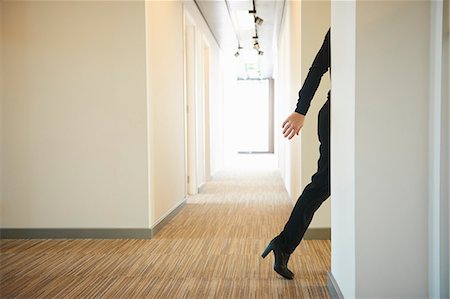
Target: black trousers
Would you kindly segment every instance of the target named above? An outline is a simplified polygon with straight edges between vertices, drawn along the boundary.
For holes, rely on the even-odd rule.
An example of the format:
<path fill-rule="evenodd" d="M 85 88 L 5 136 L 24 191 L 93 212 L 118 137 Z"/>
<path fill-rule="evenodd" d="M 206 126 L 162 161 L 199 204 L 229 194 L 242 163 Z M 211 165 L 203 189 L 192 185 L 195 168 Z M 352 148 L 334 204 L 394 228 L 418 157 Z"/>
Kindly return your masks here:
<path fill-rule="evenodd" d="M 318 117 L 318 133 L 320 144 L 320 157 L 318 161 L 318 170 L 312 177 L 311 182 L 307 185 L 298 199 L 288 221 L 280 235 L 284 246 L 285 252 L 291 254 L 300 243 L 307 229 L 311 222 L 315 212 L 330 195 L 330 97 L 321 108 Z"/>

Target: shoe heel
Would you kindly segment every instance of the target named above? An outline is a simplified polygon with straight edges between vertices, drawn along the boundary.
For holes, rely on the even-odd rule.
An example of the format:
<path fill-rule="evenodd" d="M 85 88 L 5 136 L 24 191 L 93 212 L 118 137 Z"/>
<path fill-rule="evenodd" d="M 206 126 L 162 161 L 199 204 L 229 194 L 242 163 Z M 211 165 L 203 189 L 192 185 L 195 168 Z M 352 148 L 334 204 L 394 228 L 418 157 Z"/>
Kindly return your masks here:
<path fill-rule="evenodd" d="M 262 254 L 262 256 L 261 254 L 262 258 L 264 258 L 273 250 L 273 246 L 272 243 L 269 243 L 269 244 Z"/>

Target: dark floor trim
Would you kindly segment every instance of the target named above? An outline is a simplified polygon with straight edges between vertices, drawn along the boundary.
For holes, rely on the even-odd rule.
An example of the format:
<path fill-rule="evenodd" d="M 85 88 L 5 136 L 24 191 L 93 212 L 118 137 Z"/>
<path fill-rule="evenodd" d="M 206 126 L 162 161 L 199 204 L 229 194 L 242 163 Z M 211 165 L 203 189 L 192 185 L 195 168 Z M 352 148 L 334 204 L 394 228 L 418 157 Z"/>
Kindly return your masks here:
<path fill-rule="evenodd" d="M 150 239 L 152 235 L 151 233 L 151 229 L 147 228 L 135 228 L 137 229 L 129 228 L 107 228 L 103 229 L 89 228 L 69 228 L 71 229 L 63 228 L 4 228 L 0 230 L 0 238 L 3 239 Z"/>
<path fill-rule="evenodd" d="M 155 225 L 153 227 L 151 230 L 151 237 L 154 237 L 166 224 L 180 212 L 185 205 L 186 203 L 186 197 L 183 201 L 161 220 Z"/>
<path fill-rule="evenodd" d="M 149 228 L 95 228 L 0 228 L 0 239 L 151 239 L 158 232 L 182 209 L 186 202 L 185 198 L 183 201 L 151 229 Z"/>
<path fill-rule="evenodd" d="M 331 297 L 334 299 L 344 299 L 344 297 L 336 281 L 331 272 L 327 272 L 328 276 L 327 283 L 327 287 Z"/>
<path fill-rule="evenodd" d="M 304 239 L 307 240 L 331 240 L 331 228 L 310 228 L 305 232 Z"/>

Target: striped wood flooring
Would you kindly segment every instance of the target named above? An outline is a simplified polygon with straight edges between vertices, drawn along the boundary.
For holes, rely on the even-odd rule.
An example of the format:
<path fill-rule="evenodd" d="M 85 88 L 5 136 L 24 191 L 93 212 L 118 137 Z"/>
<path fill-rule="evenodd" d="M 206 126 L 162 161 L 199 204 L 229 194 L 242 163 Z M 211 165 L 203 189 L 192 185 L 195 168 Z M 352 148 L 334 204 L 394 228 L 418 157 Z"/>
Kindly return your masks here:
<path fill-rule="evenodd" d="M 303 241 L 291 258 L 289 265 L 296 275 L 293 281 L 283 280 L 272 270 L 273 254 L 263 260 L 260 255 L 270 239 L 281 229 L 292 208 L 278 173 L 273 171 L 255 173 L 222 173 L 206 185 L 203 193 L 189 198 L 185 208 L 161 230 L 156 237 L 150 240 L 1 240 L 0 251 L 0 290 L 2 298 L 330 298 L 326 288 L 326 274 L 330 267 L 330 241 Z"/>

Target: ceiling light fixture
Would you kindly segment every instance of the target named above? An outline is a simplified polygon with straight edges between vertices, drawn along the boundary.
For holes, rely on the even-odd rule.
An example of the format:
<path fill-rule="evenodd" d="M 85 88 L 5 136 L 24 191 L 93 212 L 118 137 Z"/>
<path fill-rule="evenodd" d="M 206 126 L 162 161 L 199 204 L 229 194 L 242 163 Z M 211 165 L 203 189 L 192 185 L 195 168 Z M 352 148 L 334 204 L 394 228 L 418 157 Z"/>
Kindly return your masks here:
<path fill-rule="evenodd" d="M 255 2 L 254 0 L 252 1 L 253 5 L 253 9 L 251 10 L 249 10 L 249 14 L 253 15 L 254 19 L 254 23 L 259 26 L 261 26 L 263 24 L 264 20 L 258 16 L 257 17 L 256 5 L 255 7 Z"/>
<path fill-rule="evenodd" d="M 237 58 L 240 56 L 240 51 L 244 48 L 239 45 L 238 48 L 237 52 L 233 55 Z"/>
<path fill-rule="evenodd" d="M 262 25 L 263 23 L 263 19 L 257 16 L 255 1 L 256 0 L 252 0 L 253 8 L 252 10 L 249 10 L 249 14 L 252 14 L 254 18 L 254 23 L 255 35 L 251 38 L 254 40 L 254 44 L 253 47 L 258 53 L 258 55 L 263 55 L 263 51 L 260 50 L 260 46 L 258 40 L 258 29 L 257 27 Z"/>
<path fill-rule="evenodd" d="M 259 26 L 261 26 L 263 24 L 264 20 L 261 18 L 257 16 L 255 16 L 255 24 Z"/>

